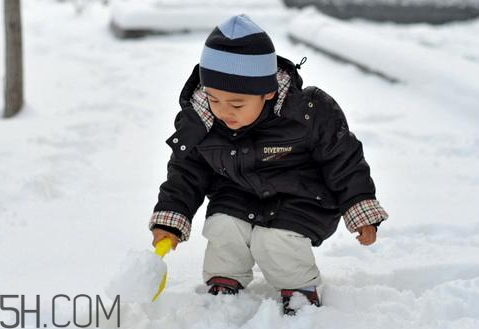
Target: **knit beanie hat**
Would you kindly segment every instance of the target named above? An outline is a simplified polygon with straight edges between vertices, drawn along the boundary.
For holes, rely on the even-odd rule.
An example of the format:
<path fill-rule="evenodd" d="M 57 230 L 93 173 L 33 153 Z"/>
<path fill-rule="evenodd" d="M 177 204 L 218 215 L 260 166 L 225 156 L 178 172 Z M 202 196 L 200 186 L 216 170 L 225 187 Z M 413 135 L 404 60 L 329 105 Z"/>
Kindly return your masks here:
<path fill-rule="evenodd" d="M 276 76 L 277 70 L 277 60 L 274 46 L 269 36 L 246 15 L 242 14 L 232 17 L 216 27 L 207 38 L 201 55 L 200 66 L 200 81 L 203 86 L 236 93 L 262 95 L 279 89 Z"/>

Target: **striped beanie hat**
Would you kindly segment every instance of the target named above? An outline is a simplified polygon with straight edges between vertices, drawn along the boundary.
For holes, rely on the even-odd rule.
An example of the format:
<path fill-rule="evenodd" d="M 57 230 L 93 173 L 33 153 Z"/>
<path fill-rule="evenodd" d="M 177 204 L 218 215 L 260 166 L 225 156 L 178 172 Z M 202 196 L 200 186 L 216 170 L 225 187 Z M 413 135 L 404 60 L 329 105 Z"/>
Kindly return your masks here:
<path fill-rule="evenodd" d="M 277 70 L 277 60 L 274 46 L 269 36 L 246 15 L 242 14 L 230 18 L 215 28 L 207 38 L 200 58 L 200 81 L 203 86 L 236 93 L 262 95 L 279 89 L 276 76 Z"/>

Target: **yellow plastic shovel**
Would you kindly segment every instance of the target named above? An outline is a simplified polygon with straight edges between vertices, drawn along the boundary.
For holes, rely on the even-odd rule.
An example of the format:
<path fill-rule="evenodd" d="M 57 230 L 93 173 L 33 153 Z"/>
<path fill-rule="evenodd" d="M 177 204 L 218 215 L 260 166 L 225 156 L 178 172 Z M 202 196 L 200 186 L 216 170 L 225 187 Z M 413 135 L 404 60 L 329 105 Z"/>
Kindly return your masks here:
<path fill-rule="evenodd" d="M 167 238 L 166 238 L 162 240 L 161 240 L 156 244 L 155 249 L 155 254 L 162 258 L 171 250 L 172 246 L 173 243 L 171 239 Z M 167 272 L 165 272 L 159 285 L 157 291 L 153 297 L 151 302 L 155 302 L 158 297 L 164 289 L 166 284 L 167 274 Z"/>

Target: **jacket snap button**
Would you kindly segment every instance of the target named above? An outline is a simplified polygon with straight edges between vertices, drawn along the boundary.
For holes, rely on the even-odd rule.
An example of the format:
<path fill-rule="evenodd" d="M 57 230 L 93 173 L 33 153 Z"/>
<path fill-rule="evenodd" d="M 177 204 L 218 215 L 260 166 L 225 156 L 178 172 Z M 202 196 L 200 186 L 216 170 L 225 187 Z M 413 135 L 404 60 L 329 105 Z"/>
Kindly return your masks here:
<path fill-rule="evenodd" d="M 176 144 L 177 143 L 179 142 L 178 138 L 175 138 L 171 141 Z"/>
<path fill-rule="evenodd" d="M 236 150 L 231 150 L 230 155 L 232 156 L 236 155 Z"/>
<path fill-rule="evenodd" d="M 254 219 L 255 215 L 252 213 L 251 212 L 248 216 L 249 219 Z"/>
<path fill-rule="evenodd" d="M 321 197 L 320 196 L 316 196 L 316 200 L 321 200 Z"/>
<path fill-rule="evenodd" d="M 248 147 L 244 147 L 243 149 L 242 147 L 242 152 L 243 154 L 247 154 L 249 152 L 249 148 Z"/>
<path fill-rule="evenodd" d="M 186 146 L 185 145 L 181 145 L 180 148 L 181 151 L 185 151 L 186 150 Z"/>
<path fill-rule="evenodd" d="M 309 118 L 311 117 L 307 114 L 303 117 L 307 120 L 311 119 Z"/>
<path fill-rule="evenodd" d="M 270 213 L 270 216 L 274 216 L 275 214 L 274 210 L 273 212 L 272 210 Z"/>
<path fill-rule="evenodd" d="M 270 195 L 270 192 L 269 191 L 265 191 L 261 194 L 265 197 L 266 197 Z"/>
<path fill-rule="evenodd" d="M 313 102 L 309 102 L 308 105 L 309 108 L 315 107 L 314 106 Z"/>
<path fill-rule="evenodd" d="M 237 132 L 235 132 L 232 134 L 235 138 L 237 136 Z"/>

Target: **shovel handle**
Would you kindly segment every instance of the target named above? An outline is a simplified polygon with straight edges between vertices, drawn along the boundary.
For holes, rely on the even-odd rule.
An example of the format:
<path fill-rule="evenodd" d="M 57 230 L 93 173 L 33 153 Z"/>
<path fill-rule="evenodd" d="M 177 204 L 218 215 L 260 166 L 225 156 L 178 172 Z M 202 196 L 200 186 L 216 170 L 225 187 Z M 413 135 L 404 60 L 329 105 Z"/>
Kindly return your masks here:
<path fill-rule="evenodd" d="M 171 250 L 173 243 L 171 239 L 170 238 L 166 238 L 161 240 L 156 244 L 155 249 L 155 254 L 156 254 L 162 257 Z"/>

